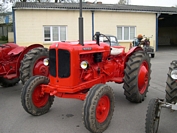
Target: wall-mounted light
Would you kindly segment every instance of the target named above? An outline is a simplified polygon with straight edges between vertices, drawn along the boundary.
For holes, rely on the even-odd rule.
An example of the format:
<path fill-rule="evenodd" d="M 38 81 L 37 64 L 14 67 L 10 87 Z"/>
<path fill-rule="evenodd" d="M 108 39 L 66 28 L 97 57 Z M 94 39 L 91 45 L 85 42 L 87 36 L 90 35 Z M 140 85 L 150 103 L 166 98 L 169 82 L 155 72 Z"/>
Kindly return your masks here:
<path fill-rule="evenodd" d="M 165 17 L 161 17 L 157 19 L 162 20 L 165 19 L 163 18 Z"/>

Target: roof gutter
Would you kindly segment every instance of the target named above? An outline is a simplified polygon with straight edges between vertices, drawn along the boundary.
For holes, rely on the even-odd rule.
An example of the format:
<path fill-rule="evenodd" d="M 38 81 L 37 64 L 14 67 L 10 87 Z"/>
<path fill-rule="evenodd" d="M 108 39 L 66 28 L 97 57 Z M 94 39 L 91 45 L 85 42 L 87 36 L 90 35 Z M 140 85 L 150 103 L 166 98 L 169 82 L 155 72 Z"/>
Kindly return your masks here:
<path fill-rule="evenodd" d="M 99 9 L 83 9 L 83 11 L 92 11 L 92 10 L 96 11 L 100 11 L 113 12 L 126 12 L 141 13 L 157 13 L 159 12 L 151 11 L 143 11 L 129 10 L 113 10 Z M 55 8 L 14 8 L 14 10 L 51 10 L 64 11 L 68 11 L 69 10 L 73 11 L 77 11 L 80 9 L 73 9 L 59 8 L 61 9 Z M 162 12 L 165 13 L 169 14 L 169 12 Z M 172 11 L 172 14 L 177 14 L 177 13 L 173 13 Z"/>

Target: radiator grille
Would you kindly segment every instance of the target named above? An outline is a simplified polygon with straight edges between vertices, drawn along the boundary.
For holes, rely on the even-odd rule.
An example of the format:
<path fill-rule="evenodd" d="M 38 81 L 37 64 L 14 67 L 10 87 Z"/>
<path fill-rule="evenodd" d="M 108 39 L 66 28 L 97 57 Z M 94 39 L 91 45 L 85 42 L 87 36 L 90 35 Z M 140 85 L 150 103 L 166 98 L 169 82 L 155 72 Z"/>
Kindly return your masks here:
<path fill-rule="evenodd" d="M 66 50 L 60 49 L 58 51 L 58 76 L 61 78 L 66 78 L 70 76 L 70 52 Z"/>
<path fill-rule="evenodd" d="M 50 49 L 49 52 L 49 69 L 50 75 L 54 76 L 55 78 L 56 76 L 56 50 L 54 49 Z"/>

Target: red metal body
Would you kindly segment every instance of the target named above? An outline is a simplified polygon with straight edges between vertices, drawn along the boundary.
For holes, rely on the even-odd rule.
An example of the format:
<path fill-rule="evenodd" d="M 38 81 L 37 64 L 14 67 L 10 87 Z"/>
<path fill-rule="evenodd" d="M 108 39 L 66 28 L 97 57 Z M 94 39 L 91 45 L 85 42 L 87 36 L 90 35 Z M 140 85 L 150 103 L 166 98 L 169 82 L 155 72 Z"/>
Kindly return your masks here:
<path fill-rule="evenodd" d="M 48 93 L 51 95 L 53 95 L 64 98 L 74 98 L 82 100 L 84 100 L 88 90 L 93 86 L 96 84 L 110 82 L 122 83 L 124 75 L 125 63 L 130 55 L 135 51 L 138 50 L 143 50 L 139 47 L 132 48 L 128 53 L 125 53 L 125 47 L 119 46 L 114 46 L 114 48 L 122 50 L 119 54 L 115 55 L 111 55 L 111 50 L 109 45 L 105 43 L 100 43 L 100 47 L 95 41 L 92 42 L 85 42 L 83 46 L 79 44 L 77 43 L 79 42 L 62 42 L 56 43 L 50 46 L 49 53 L 49 60 L 50 60 L 54 57 L 50 55 L 52 50 L 56 51 L 56 55 L 60 53 L 57 51 L 61 49 L 69 52 L 70 54 L 70 59 L 69 63 L 62 66 L 63 68 L 68 66 L 66 65 L 70 65 L 69 69 L 70 73 L 68 77 L 62 77 L 62 76 L 58 74 L 59 69 L 61 69 L 60 62 L 65 63 L 58 58 L 62 55 L 55 56 L 56 66 L 58 67 L 54 68 L 50 68 L 54 66 L 55 65 L 48 65 L 51 72 L 55 69 L 56 76 L 49 74 L 50 83 L 46 85 L 42 84 L 41 87 L 43 95 L 44 94 Z M 83 61 L 87 61 L 89 65 L 89 68 L 84 70 L 80 67 L 80 63 Z M 102 55 L 102 57 L 101 61 L 96 62 L 94 61 L 95 55 L 96 53 L 96 56 L 100 54 Z M 147 71 L 144 71 L 140 76 L 144 77 L 147 73 Z M 139 84 L 141 85 L 141 79 Z M 32 101 L 35 103 L 35 100 Z M 65 69 L 62 70 L 65 71 Z"/>
<path fill-rule="evenodd" d="M 35 44 L 31 45 L 28 47 L 18 46 L 17 44 L 13 43 L 9 43 L 1 45 L 0 46 L 0 77 L 2 77 L 10 80 L 15 78 L 19 77 L 19 71 L 20 63 L 26 53 L 30 50 L 36 47 L 44 47 L 40 44 Z"/>

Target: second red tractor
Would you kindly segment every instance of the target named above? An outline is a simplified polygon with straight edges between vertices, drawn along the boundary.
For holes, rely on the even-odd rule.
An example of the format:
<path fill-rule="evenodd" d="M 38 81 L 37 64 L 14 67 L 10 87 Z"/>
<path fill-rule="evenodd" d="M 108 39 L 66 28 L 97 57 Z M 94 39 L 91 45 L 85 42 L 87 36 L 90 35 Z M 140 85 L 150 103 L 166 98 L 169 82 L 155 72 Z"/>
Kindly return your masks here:
<path fill-rule="evenodd" d="M 12 86 L 19 82 L 20 79 L 24 85 L 25 81 L 31 77 L 31 76 L 38 75 L 48 76 L 48 66 L 45 66 L 43 63 L 43 59 L 48 58 L 48 49 L 44 48 L 42 45 L 38 44 L 34 44 L 27 47 L 21 46 L 16 45 L 18 44 L 13 43 L 9 43 L 5 44 L 1 44 L 0 47 L 0 82 L 1 86 L 5 87 Z"/>

